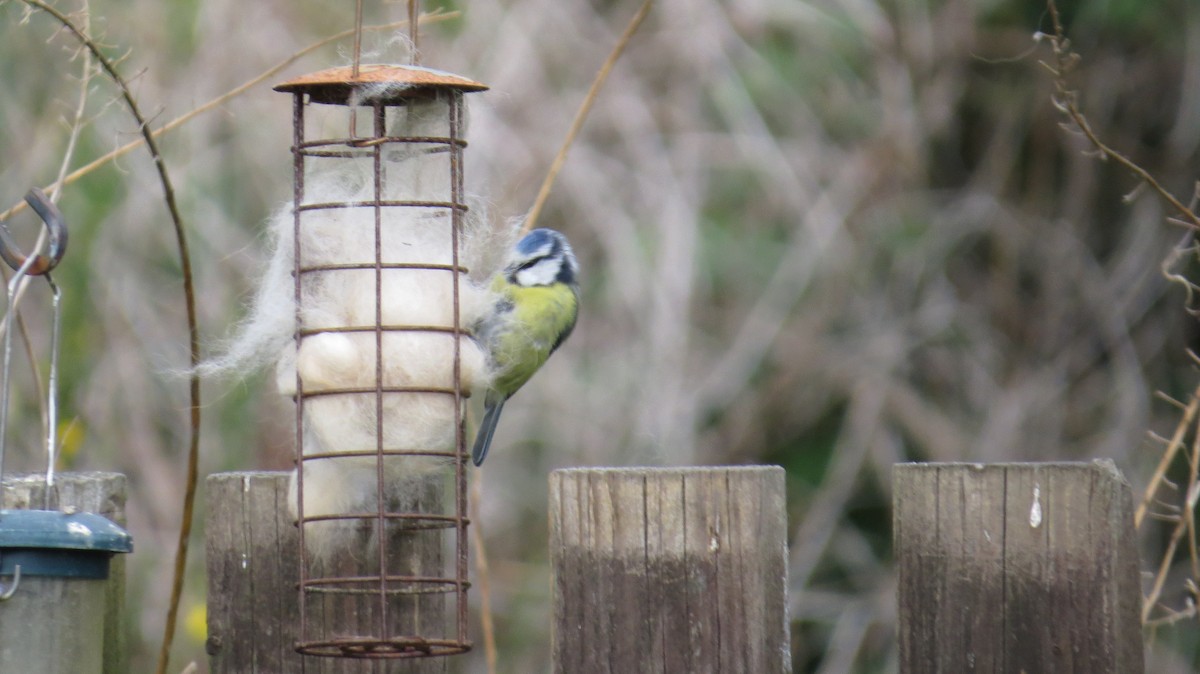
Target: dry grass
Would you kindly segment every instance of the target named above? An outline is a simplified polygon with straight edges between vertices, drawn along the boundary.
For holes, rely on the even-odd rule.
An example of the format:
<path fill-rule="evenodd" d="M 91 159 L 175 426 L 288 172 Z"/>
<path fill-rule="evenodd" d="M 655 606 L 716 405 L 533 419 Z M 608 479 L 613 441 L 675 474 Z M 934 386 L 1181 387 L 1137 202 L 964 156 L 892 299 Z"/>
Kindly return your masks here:
<path fill-rule="evenodd" d="M 539 220 L 570 235 L 584 267 L 584 308 L 577 334 L 509 407 L 479 504 L 488 540 L 496 634 L 505 672 L 546 670 L 548 594 L 544 530 L 547 471 L 563 465 L 774 461 L 788 466 L 793 527 L 791 595 L 797 672 L 894 671 L 894 601 L 888 546 L 890 465 L 912 459 L 973 461 L 1114 458 L 1137 488 L 1150 483 L 1164 448 L 1144 439 L 1147 428 L 1171 437 L 1184 411 L 1153 399 L 1157 389 L 1188 407 L 1197 377 L 1184 351 L 1195 331 L 1182 296 L 1158 271 L 1182 234 L 1165 217 L 1178 215 L 1145 193 L 1121 200 L 1138 185 L 1121 167 L 1094 160 L 1088 138 L 1061 131 L 1054 84 L 1036 60 L 1054 58 L 1029 35 L 1051 29 L 1037 2 L 892 2 L 659 0 L 597 99 Z M 148 670 L 165 611 L 187 440 L 187 381 L 168 373 L 188 364 L 177 255 L 152 164 L 135 152 L 66 186 L 60 204 L 76 230 L 59 282 L 66 294 L 63 408 L 84 435 L 72 467 L 116 469 L 130 475 L 129 526 L 134 534 L 135 672 Z M 456 3 L 463 16 L 423 35 L 424 62 L 489 83 L 493 91 L 473 96 L 467 180 L 501 218 L 528 210 L 588 85 L 640 1 Z M 203 342 L 213 349 L 253 284 L 261 222 L 290 195 L 290 98 L 269 91 L 268 80 L 160 137 L 192 243 Z M 325 2 L 92 2 L 91 27 L 156 128 L 251 80 L 307 46 L 353 26 L 353 8 Z M 1200 48 L 1200 13 L 1189 5 L 1178 16 L 1160 8 L 1155 41 L 1095 14 L 1065 17 L 1081 54 L 1070 83 L 1095 135 L 1179 194 L 1190 194 L 1198 152 L 1195 54 Z M 0 0 L 0 149 L 0 209 L 58 175 L 80 89 L 77 46 L 15 0 Z M 200 472 L 286 465 L 290 451 L 289 408 L 258 375 L 207 386 Z M 1190 672 L 1200 640 L 1186 604 L 1195 536 L 1184 507 L 1170 523 L 1144 525 L 1151 571 L 1175 540 L 1163 577 L 1152 672 Z M 94 78 L 72 169 L 135 139 L 138 131 L 105 81 Z M 16 379 L 15 428 L 8 467 L 33 468 L 39 430 L 28 379 Z M 1156 499 L 1187 507 L 1197 456 L 1187 424 Z M 348 42 L 315 50 L 281 72 L 278 79 L 350 60 Z M 194 552 L 183 612 L 204 603 L 200 556 Z M 175 662 L 204 661 L 202 642 L 186 631 L 175 646 Z M 404 19 L 402 4 L 366 2 L 368 24 Z M 1196 250 L 1188 240 L 1170 270 L 1188 279 Z M 383 60 L 403 55 L 376 35 L 365 42 Z M 482 651 L 465 660 L 461 671 L 484 671 Z M 46 325 L 30 314 L 35 349 Z M 32 232 L 27 213 L 11 225 Z"/>

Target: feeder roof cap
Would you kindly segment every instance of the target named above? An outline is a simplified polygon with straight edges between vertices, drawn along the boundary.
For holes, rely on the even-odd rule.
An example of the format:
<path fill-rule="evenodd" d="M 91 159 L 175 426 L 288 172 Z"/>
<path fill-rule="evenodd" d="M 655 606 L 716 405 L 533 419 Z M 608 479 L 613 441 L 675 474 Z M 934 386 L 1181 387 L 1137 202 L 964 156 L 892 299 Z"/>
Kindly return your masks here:
<path fill-rule="evenodd" d="M 60 511 L 30 510 L 0 510 L 0 550 L 14 548 L 37 549 L 58 549 L 81 550 L 114 553 L 132 551 L 132 537 L 123 529 L 101 515 L 86 512 L 68 513 Z"/>
<path fill-rule="evenodd" d="M 362 103 L 381 99 L 386 102 L 426 96 L 439 90 L 470 92 L 488 90 L 486 85 L 452 73 L 425 67 L 411 65 L 361 64 L 356 78 L 351 66 L 335 67 L 300 76 L 273 87 L 275 91 L 291 93 L 308 93 L 316 103 L 346 103 L 352 91 L 357 90 L 363 92 Z"/>

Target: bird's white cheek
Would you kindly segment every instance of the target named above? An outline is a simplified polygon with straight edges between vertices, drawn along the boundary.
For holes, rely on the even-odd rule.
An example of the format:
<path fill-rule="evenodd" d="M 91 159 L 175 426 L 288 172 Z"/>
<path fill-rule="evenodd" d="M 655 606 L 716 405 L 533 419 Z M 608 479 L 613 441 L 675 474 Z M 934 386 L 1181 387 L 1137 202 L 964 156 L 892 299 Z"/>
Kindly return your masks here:
<path fill-rule="evenodd" d="M 517 285 L 524 287 L 542 286 L 551 285 L 555 280 L 561 268 L 561 263 L 558 259 L 547 258 L 530 267 L 522 269 L 515 274 L 515 280 Z"/>

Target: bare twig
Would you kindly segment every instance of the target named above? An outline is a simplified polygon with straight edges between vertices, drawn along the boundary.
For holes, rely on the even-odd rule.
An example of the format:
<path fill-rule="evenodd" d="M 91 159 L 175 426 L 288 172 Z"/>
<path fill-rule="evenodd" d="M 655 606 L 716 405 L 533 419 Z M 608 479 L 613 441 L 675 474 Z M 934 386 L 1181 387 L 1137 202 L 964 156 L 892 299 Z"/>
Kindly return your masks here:
<path fill-rule="evenodd" d="M 45 190 L 51 201 L 57 203 L 61 195 L 61 190 L 75 150 L 83 125 L 83 121 L 91 80 L 93 64 L 91 51 L 84 49 L 83 53 L 81 73 L 80 77 L 78 99 L 71 125 L 66 147 L 55 182 Z M 91 26 L 89 0 L 82 0 L 82 29 L 85 34 L 90 34 Z"/>
<path fill-rule="evenodd" d="M 1175 527 L 1154 579 L 1150 593 L 1143 599 L 1142 618 L 1143 623 L 1147 622 L 1151 612 L 1158 600 L 1177 547 L 1187 528 L 1187 524 L 1181 519 Z"/>
<path fill-rule="evenodd" d="M 351 29 L 336 34 L 312 44 L 294 53 L 269 69 L 242 84 L 170 121 L 151 132 L 152 137 L 156 138 L 183 125 L 200 115 L 215 109 L 274 76 L 301 58 L 324 46 L 353 35 L 355 30 Z M 77 169 L 45 189 L 48 193 L 62 186 L 71 184 L 95 170 L 145 144 L 145 138 L 138 138 L 108 153 Z M 436 11 L 421 16 L 420 23 L 440 22 L 457 17 L 460 13 Z M 375 31 L 392 30 L 408 24 L 407 20 L 380 25 L 364 26 L 363 31 Z M 27 208 L 25 201 L 20 201 L 0 214 L 0 222 Z"/>
<path fill-rule="evenodd" d="M 1185 609 L 1181 611 L 1169 611 L 1168 615 L 1161 618 L 1152 619 L 1146 621 L 1146 625 L 1153 628 L 1163 626 L 1168 626 L 1183 620 L 1194 618 L 1198 615 L 1196 606 L 1194 602 L 1189 602 Z"/>
<path fill-rule="evenodd" d="M 1186 404 L 1177 400 L 1161 390 L 1159 391 L 1155 391 L 1154 395 L 1159 399 L 1164 401 L 1180 410 L 1186 410 Z"/>
<path fill-rule="evenodd" d="M 1069 117 L 1076 127 L 1104 158 L 1111 159 L 1135 175 L 1152 189 L 1184 218 L 1190 227 L 1200 229 L 1200 217 L 1162 186 L 1148 171 L 1102 141 L 1092 129 L 1077 105 L 1077 92 L 1069 88 L 1066 78 L 1079 60 L 1078 56 L 1070 50 L 1069 42 L 1065 36 L 1055 0 L 1047 0 L 1047 7 L 1052 23 L 1054 33 L 1046 36 L 1051 44 L 1055 59 L 1055 67 L 1042 63 L 1054 76 L 1056 94 L 1055 105 Z"/>
<path fill-rule="evenodd" d="M 1183 411 L 1181 418 L 1146 489 L 1135 513 L 1135 527 L 1140 527 L 1145 516 L 1148 505 L 1154 498 L 1174 457 L 1183 444 L 1186 433 L 1193 421 L 1200 406 L 1200 386 L 1192 394 L 1186 407 Z"/>
<path fill-rule="evenodd" d="M 174 191 L 167 169 L 147 120 L 137 104 L 125 80 L 86 32 L 58 10 L 40 0 L 22 0 L 28 5 L 49 14 L 89 50 L 109 77 L 119 89 L 130 114 L 134 117 L 157 170 L 164 195 L 164 200 L 172 221 L 181 262 L 189 338 L 190 375 L 189 380 L 190 439 L 188 452 L 187 479 L 183 501 L 183 512 L 176 552 L 174 580 L 157 670 L 158 674 L 165 674 L 181 596 L 192 520 L 198 470 L 198 456 L 201 414 L 201 396 L 199 376 L 195 369 L 199 362 L 199 334 L 190 256 L 185 229 L 176 203 Z"/>
<path fill-rule="evenodd" d="M 1194 507 L 1196 499 L 1200 493 L 1200 462 L 1200 433 L 1194 433 L 1191 453 L 1189 457 L 1189 488 L 1186 501 L 1187 507 L 1183 509 L 1182 516 L 1187 527 L 1189 556 L 1191 564 L 1192 579 L 1200 578 L 1200 559 L 1197 552 L 1197 538 Z"/>
<path fill-rule="evenodd" d="M 1195 304 L 1194 297 L 1200 287 L 1189 279 L 1175 270 L 1180 261 L 1187 255 L 1195 256 L 1197 251 L 1194 241 L 1194 230 L 1188 229 L 1179 243 L 1171 249 L 1161 266 L 1160 271 L 1163 277 L 1168 281 L 1182 287 L 1185 293 L 1184 305 L 1190 312 Z M 1171 218 L 1178 224 L 1178 220 Z"/>
<path fill-rule="evenodd" d="M 1166 550 L 1154 579 L 1150 593 L 1144 598 L 1142 613 L 1142 619 L 1143 623 L 1147 622 L 1154 607 L 1157 603 L 1179 543 L 1185 533 L 1189 533 L 1194 541 L 1194 521 L 1192 513 L 1200 496 L 1200 483 L 1197 483 L 1195 468 L 1198 464 L 1194 456 L 1191 462 L 1193 469 L 1192 477 L 1186 497 L 1186 506 L 1172 533 Z M 1196 567 L 1195 554 L 1193 545 L 1192 559 L 1194 568 Z M 1194 572 L 1193 579 L 1198 575 Z"/>
<path fill-rule="evenodd" d="M 651 9 L 654 0 L 645 0 L 628 25 L 594 79 L 588 92 L 576 113 L 571 126 L 543 181 L 538 194 L 521 230 L 521 234 L 526 233 L 534 228 L 559 172 L 564 164 L 567 154 L 589 113 L 599 92 L 617 61 Z"/>

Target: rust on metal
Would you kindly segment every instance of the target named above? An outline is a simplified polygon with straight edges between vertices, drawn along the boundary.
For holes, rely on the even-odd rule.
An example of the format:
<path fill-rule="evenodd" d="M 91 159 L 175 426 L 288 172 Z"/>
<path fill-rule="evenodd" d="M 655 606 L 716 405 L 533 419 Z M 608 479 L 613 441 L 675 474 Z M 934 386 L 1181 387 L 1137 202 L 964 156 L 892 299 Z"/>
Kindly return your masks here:
<path fill-rule="evenodd" d="M 15 272 L 24 268 L 24 273 L 30 276 L 45 275 L 57 265 L 65 254 L 68 237 L 68 232 L 63 215 L 41 189 L 34 187 L 26 194 L 25 200 L 44 222 L 48 232 L 47 254 L 37 254 L 32 261 L 20 249 L 4 225 L 0 222 L 0 256 Z"/>
<path fill-rule="evenodd" d="M 274 89 L 281 92 L 308 95 L 311 101 L 317 103 L 344 105 L 356 104 L 371 105 L 378 102 L 387 105 L 401 104 L 406 100 L 432 97 L 444 91 L 473 92 L 488 90 L 487 85 L 452 73 L 418 66 L 375 64 L 362 64 L 356 77 L 350 66 L 331 68 L 300 76 L 277 85 Z"/>
<path fill-rule="evenodd" d="M 342 202 L 331 202 L 308 204 L 303 204 L 297 208 L 302 211 L 315 210 L 327 210 L 343 208 L 364 207 L 401 207 L 450 209 L 466 211 L 468 207 L 464 204 L 452 202 L 405 200 L 378 200 L 380 201 Z M 394 263 L 384 263 L 386 269 Z"/>

